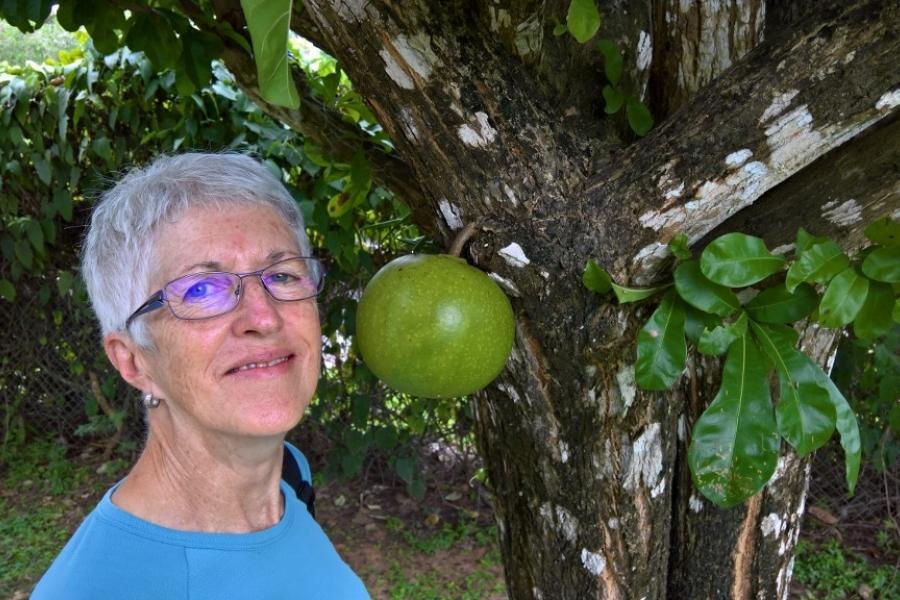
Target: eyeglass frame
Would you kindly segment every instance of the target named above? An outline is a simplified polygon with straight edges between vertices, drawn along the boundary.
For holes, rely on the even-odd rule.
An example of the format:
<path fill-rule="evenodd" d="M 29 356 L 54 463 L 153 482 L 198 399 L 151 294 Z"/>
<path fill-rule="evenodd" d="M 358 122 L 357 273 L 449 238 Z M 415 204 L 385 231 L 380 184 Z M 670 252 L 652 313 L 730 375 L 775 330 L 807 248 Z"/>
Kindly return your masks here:
<path fill-rule="evenodd" d="M 126 319 L 125 329 L 128 330 L 132 322 L 138 317 L 160 309 L 165 305 L 169 307 L 171 313 L 176 319 L 188 321 L 197 321 L 215 318 L 231 312 L 239 306 L 244 291 L 243 278 L 256 275 L 267 295 L 277 302 L 295 302 L 317 297 L 323 291 L 326 272 L 325 262 L 321 258 L 310 256 L 294 256 L 281 259 L 257 271 L 238 273 L 223 271 L 208 271 L 184 274 L 169 281 L 153 294 Z M 239 278 L 238 291 L 238 298 L 233 307 L 221 313 L 204 317 L 187 318 L 178 316 L 165 297 L 165 289 L 173 283 L 185 277 L 201 275 L 233 275 Z M 275 297 L 263 280 L 262 276 L 264 272 L 281 263 L 297 259 L 310 260 L 314 261 L 319 265 L 320 275 L 315 294 L 303 298 L 284 300 Z"/>

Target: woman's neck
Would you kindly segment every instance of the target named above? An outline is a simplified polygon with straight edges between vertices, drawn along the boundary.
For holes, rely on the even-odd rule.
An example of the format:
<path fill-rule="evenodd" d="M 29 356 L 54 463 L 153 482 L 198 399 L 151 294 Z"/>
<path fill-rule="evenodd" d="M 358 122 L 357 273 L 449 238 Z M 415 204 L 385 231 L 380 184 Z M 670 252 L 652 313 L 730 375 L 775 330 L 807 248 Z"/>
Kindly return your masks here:
<path fill-rule="evenodd" d="M 179 530 L 226 533 L 245 533 L 269 528 L 279 522 L 283 513 L 283 502 L 280 490 L 282 444 L 281 440 L 246 440 L 222 439 L 204 440 L 192 435 L 180 435 L 176 444 L 173 437 L 157 431 L 152 428 L 144 451 L 132 470 L 112 496 L 113 503 L 135 516 L 159 525 Z"/>

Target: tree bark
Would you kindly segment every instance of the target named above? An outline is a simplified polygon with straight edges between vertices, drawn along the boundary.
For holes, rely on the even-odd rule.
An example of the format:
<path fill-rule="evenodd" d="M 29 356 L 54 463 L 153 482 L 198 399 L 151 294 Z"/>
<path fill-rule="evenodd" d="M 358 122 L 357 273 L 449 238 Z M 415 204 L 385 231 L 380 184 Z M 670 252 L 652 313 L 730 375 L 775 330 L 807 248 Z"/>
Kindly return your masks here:
<path fill-rule="evenodd" d="M 398 164 L 404 165 L 418 192 L 407 195 L 419 223 L 438 232 L 446 242 L 467 223 L 480 220 L 483 232 L 468 245 L 469 258 L 497 280 L 512 298 L 517 317 L 516 340 L 506 372 L 476 398 L 478 442 L 493 486 L 501 548 L 510 598 L 786 598 L 807 480 L 808 462 L 786 451 L 768 488 L 741 507 L 715 509 L 693 489 L 685 460 L 691 425 L 715 394 L 720 364 L 694 356 L 676 389 L 663 393 L 643 392 L 634 382 L 635 337 L 650 308 L 605 304 L 584 289 L 579 278 L 587 258 L 593 257 L 621 282 L 644 283 L 663 278 L 671 261 L 665 243 L 682 230 L 698 250 L 711 235 L 740 226 L 776 245 L 789 244 L 800 223 L 858 244 L 864 221 L 897 211 L 898 109 L 900 94 L 900 6 L 891 1 L 803 3 L 802 18 L 776 4 L 774 10 L 797 19 L 792 27 L 772 26 L 772 9 L 761 0 L 708 3 L 622 1 L 609 5 L 603 33 L 624 45 L 630 92 L 647 98 L 661 122 L 647 137 L 636 142 L 617 119 L 603 116 L 599 54 L 567 37 L 552 37 L 552 16 L 564 20 L 567 1 L 501 0 L 489 2 L 394 3 L 387 0 L 307 0 L 293 14 L 292 27 L 313 37 L 336 56 L 396 144 Z M 835 335 L 810 327 L 803 342 L 822 363 L 834 351 Z M 237 78 L 250 91 L 256 86 L 245 60 L 229 60 Z M 301 130 L 303 121 L 266 107 Z M 217 11 L 236 5 L 219 1 Z"/>

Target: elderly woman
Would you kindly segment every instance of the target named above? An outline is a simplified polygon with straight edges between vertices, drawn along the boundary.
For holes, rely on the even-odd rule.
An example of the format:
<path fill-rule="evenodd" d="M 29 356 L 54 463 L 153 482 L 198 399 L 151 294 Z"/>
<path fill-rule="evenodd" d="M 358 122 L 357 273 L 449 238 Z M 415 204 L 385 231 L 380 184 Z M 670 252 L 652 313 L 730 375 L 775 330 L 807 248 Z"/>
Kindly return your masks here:
<path fill-rule="evenodd" d="M 131 172 L 106 194 L 94 210 L 83 254 L 83 275 L 103 332 L 104 351 L 126 382 L 141 391 L 149 430 L 144 450 L 127 477 L 110 489 L 78 529 L 34 590 L 33 599 L 194 599 L 369 598 L 361 581 L 344 563 L 295 490 L 283 477 L 283 465 L 299 465 L 299 477 L 311 481 L 308 463 L 295 447 L 285 444 L 285 434 L 299 422 L 314 393 L 320 368 L 320 330 L 316 298 L 322 287 L 323 267 L 311 254 L 300 212 L 286 189 L 252 158 L 231 154 L 186 154 L 160 158 L 147 168 Z"/>

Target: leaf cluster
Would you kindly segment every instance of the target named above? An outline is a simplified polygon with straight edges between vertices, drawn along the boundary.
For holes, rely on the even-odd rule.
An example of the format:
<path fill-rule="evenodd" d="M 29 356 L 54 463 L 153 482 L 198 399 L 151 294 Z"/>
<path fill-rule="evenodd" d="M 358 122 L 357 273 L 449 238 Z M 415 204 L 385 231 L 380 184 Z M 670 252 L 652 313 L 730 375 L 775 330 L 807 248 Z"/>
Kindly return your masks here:
<path fill-rule="evenodd" d="M 856 417 L 846 399 L 819 366 L 797 346 L 798 335 L 791 325 L 810 317 L 822 327 L 841 328 L 852 324 L 856 336 L 869 340 L 888 334 L 894 322 L 900 322 L 900 224 L 886 217 L 870 225 L 865 232 L 872 244 L 851 260 L 834 241 L 799 230 L 792 260 L 771 253 L 760 238 L 731 232 L 711 242 L 696 260 L 683 233 L 670 242 L 670 250 L 678 260 L 672 284 L 652 289 L 625 288 L 614 283 L 607 273 L 589 259 L 582 279 L 586 287 L 599 293 L 612 292 L 620 302 L 636 302 L 663 292 L 662 301 L 637 335 L 636 383 L 646 390 L 665 390 L 676 384 L 685 368 L 688 343 L 703 355 L 725 356 L 721 387 L 710 405 L 694 424 L 688 458 L 695 485 L 708 499 L 721 506 L 734 506 L 759 491 L 774 475 L 782 438 L 802 457 L 823 445 L 837 429 L 846 458 L 846 480 L 852 493 L 858 474 L 861 454 L 860 435 Z M 778 377 L 775 403 L 770 394 L 770 375 Z"/>
<path fill-rule="evenodd" d="M 619 45 L 611 39 L 601 38 L 596 41 L 596 48 L 603 56 L 604 74 L 607 81 L 602 90 L 606 114 L 612 115 L 618 113 L 624 105 L 628 126 L 637 135 L 643 137 L 652 129 L 654 123 L 651 112 L 638 96 L 626 92 L 622 84 L 622 79 L 624 60 Z M 581 44 L 587 43 L 596 36 L 603 20 L 594 0 L 570 0 L 565 23 L 557 22 L 553 32 L 557 36 L 563 35 L 567 32 Z"/>

